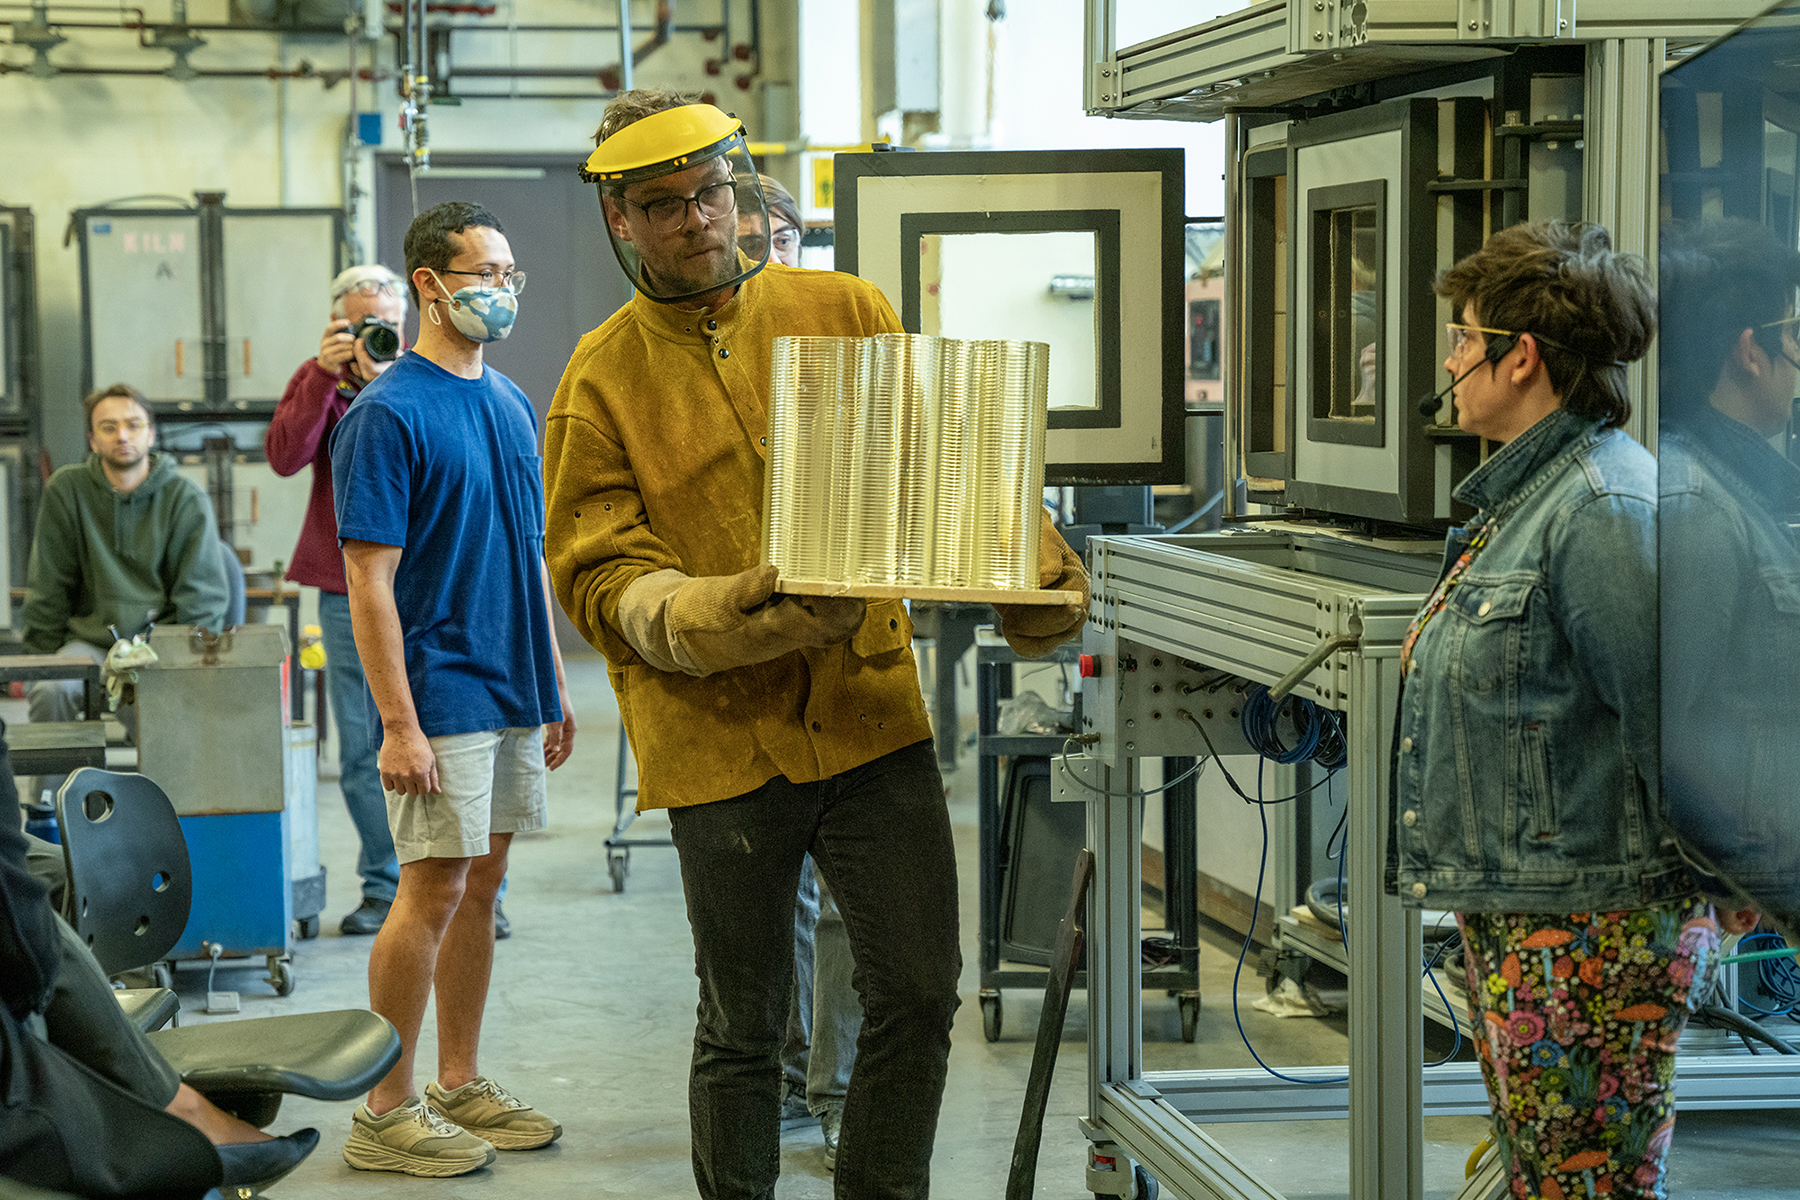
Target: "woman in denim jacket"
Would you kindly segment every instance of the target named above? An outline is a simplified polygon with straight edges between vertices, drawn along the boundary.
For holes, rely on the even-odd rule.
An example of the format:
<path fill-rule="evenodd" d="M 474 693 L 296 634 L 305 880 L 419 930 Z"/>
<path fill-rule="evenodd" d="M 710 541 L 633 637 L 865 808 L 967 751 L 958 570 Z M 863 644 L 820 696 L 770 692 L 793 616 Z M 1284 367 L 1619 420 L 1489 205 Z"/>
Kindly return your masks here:
<path fill-rule="evenodd" d="M 1515 1198 L 1664 1197 L 1664 1163 L 1673 1127 L 1674 1046 L 1715 962 L 1719 927 L 1664 831 L 1658 803 L 1656 462 L 1619 428 L 1630 414 L 1623 367 L 1646 352 L 1655 330 L 1655 297 L 1643 260 L 1614 252 L 1603 228 L 1553 222 L 1505 229 L 1441 277 L 1436 289 L 1452 303 L 1448 359 L 1460 427 L 1497 445 L 1454 493 L 1477 514 L 1449 536 L 1445 574 L 1410 626 L 1402 651 L 1403 688 L 1397 731 L 1392 881 L 1406 905 L 1455 910 L 1465 943 L 1471 1024 Z"/>

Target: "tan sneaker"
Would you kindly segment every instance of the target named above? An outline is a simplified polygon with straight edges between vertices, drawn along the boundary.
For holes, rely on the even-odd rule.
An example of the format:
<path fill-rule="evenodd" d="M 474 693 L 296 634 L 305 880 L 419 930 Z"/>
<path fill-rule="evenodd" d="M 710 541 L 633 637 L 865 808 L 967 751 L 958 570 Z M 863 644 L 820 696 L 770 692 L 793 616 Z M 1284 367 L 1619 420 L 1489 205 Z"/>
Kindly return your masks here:
<path fill-rule="evenodd" d="M 394 1171 L 422 1177 L 450 1177 L 469 1173 L 491 1164 L 498 1156 L 490 1142 L 450 1124 L 416 1095 L 386 1114 L 376 1117 L 366 1105 L 359 1106 L 353 1116 L 351 1133 L 342 1153 L 345 1162 L 354 1169 L 375 1171 Z"/>
<path fill-rule="evenodd" d="M 448 1093 L 435 1082 L 427 1084 L 426 1099 L 448 1121 L 504 1150 L 525 1150 L 539 1148 L 554 1142 L 562 1133 L 561 1126 L 516 1098 L 490 1079 L 479 1077 Z"/>

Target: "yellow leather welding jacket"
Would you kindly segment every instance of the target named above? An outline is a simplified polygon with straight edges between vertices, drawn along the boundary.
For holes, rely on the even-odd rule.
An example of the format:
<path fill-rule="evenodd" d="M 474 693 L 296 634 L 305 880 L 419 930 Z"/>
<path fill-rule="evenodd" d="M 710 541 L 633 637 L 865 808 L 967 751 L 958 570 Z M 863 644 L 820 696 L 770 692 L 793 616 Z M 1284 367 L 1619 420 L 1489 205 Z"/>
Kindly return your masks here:
<path fill-rule="evenodd" d="M 686 806 L 746 794 L 779 774 L 795 782 L 821 781 L 931 736 L 910 644 L 911 623 L 900 601 L 870 602 L 862 627 L 847 643 L 702 677 L 658 670 L 644 661 L 619 632 L 618 605 L 627 586 L 649 572 L 671 568 L 692 576 L 731 575 L 760 562 L 767 406 L 772 340 L 785 335 L 864 336 L 902 331 L 891 306 L 873 285 L 844 274 L 773 266 L 745 282 L 717 313 L 686 311 L 638 295 L 578 344 L 546 420 L 546 556 L 555 592 L 577 628 L 605 657 L 639 768 L 639 809 Z"/>

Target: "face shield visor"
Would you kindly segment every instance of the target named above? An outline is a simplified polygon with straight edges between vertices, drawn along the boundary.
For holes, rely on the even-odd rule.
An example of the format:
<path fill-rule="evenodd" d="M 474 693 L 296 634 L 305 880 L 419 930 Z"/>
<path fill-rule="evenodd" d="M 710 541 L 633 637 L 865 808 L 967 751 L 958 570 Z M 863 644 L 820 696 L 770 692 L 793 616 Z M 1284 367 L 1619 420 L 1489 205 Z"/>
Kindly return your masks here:
<path fill-rule="evenodd" d="M 743 124 L 711 105 L 697 104 L 668 109 L 637 121 L 602 141 L 580 171 L 582 179 L 597 184 L 606 229 L 614 252 L 630 280 L 650 299 L 669 304 L 692 300 L 734 286 L 760 271 L 768 261 L 769 217 L 755 167 L 747 151 Z"/>

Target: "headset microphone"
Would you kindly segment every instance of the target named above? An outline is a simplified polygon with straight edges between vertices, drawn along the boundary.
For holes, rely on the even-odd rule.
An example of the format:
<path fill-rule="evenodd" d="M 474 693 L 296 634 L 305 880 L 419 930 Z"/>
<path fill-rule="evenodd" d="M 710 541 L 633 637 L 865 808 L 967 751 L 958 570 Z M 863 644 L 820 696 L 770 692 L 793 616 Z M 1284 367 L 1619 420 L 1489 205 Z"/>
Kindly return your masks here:
<path fill-rule="evenodd" d="M 1516 343 L 1516 338 L 1509 336 L 1497 336 L 1488 344 L 1482 359 L 1466 371 L 1454 378 L 1450 383 L 1436 393 L 1422 397 L 1417 404 L 1421 417 L 1431 417 L 1437 412 L 1444 397 L 1465 379 L 1483 366 L 1494 365 L 1511 350 Z"/>

